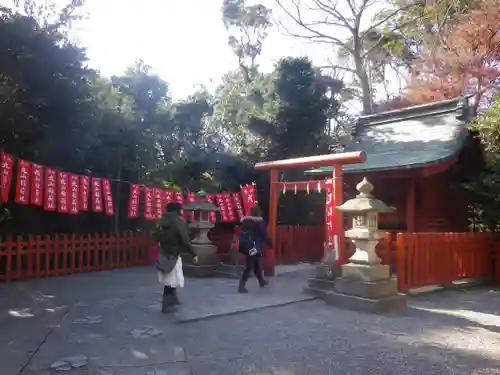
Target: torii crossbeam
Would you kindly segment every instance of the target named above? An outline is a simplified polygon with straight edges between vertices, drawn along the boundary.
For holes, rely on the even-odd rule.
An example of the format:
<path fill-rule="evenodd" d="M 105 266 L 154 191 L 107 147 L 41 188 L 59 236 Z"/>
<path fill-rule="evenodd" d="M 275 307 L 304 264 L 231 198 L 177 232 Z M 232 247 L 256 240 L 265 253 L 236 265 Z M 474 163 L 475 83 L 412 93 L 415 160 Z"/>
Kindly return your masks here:
<path fill-rule="evenodd" d="M 300 168 L 313 168 L 318 167 L 333 166 L 332 185 L 333 183 L 333 196 L 335 204 L 339 205 L 343 203 L 343 181 L 342 166 L 348 164 L 354 164 L 363 163 L 366 159 L 366 155 L 363 151 L 334 154 L 288 159 L 259 163 L 255 165 L 255 170 L 270 170 L 270 176 L 269 222 L 268 227 L 270 236 L 274 245 L 276 245 L 277 233 L 277 218 L 278 200 L 280 192 L 291 185 L 296 186 L 300 190 L 305 190 L 309 184 L 317 184 L 319 181 L 302 181 L 298 182 L 294 181 L 288 184 L 284 181 L 279 182 L 279 174 L 281 171 Z M 342 213 L 336 212 L 336 218 L 332 224 L 335 232 L 338 236 L 339 252 L 339 263 L 346 263 L 344 247 L 344 234 Z M 274 276 L 275 258 L 275 249 L 270 249 L 265 253 L 263 266 L 266 276 Z M 320 182 L 324 188 L 326 182 Z"/>

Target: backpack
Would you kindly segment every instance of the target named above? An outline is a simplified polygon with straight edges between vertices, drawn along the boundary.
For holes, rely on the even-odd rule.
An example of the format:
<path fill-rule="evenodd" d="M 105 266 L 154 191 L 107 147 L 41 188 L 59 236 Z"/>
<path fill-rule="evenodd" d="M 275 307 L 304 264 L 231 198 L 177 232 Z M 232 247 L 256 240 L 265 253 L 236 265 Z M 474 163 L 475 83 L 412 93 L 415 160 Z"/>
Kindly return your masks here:
<path fill-rule="evenodd" d="M 238 244 L 238 251 L 243 254 L 253 256 L 258 254 L 258 250 L 257 250 L 255 242 L 248 231 L 242 231 L 239 236 Z"/>

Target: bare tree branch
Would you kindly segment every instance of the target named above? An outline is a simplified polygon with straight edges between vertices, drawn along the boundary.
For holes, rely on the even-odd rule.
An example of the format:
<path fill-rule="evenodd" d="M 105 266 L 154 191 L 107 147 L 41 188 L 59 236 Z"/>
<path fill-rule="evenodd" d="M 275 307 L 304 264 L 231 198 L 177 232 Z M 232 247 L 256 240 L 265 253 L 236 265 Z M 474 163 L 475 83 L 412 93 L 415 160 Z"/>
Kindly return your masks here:
<path fill-rule="evenodd" d="M 287 27 L 280 22 L 280 24 L 289 36 L 291 36 L 304 39 L 308 39 L 317 42 L 323 42 L 336 45 L 341 47 L 349 51 L 353 51 L 345 42 L 338 38 L 333 36 L 328 35 L 319 31 L 315 29 L 309 24 L 303 21 L 300 8 L 300 0 L 298 4 L 295 0 L 292 0 L 292 4 L 295 6 L 296 16 L 284 6 L 281 0 L 276 0 L 276 2 L 281 9 L 285 12 L 287 16 L 293 20 L 295 24 L 299 25 L 307 31 L 313 35 L 304 35 L 296 33 L 291 32 Z"/>

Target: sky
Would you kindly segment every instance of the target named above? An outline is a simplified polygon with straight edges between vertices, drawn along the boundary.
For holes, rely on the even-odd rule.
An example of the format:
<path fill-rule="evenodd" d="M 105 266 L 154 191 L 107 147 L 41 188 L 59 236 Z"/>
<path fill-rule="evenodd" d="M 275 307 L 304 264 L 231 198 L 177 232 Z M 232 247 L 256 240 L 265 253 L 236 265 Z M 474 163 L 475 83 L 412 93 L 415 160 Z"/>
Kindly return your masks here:
<path fill-rule="evenodd" d="M 228 35 L 222 24 L 220 9 L 222 0 L 184 0 L 180 1 L 164 0 L 87 0 L 86 9 L 90 17 L 79 24 L 73 34 L 87 49 L 91 66 L 98 69 L 105 75 L 121 73 L 138 58 L 142 58 L 158 74 L 170 84 L 173 97 L 184 97 L 192 92 L 197 85 L 215 86 L 223 74 L 237 67 L 237 59 L 232 53 L 227 44 Z M 320 60 L 324 47 L 301 42 L 294 38 L 283 35 L 275 26 L 270 30 L 269 35 L 265 42 L 260 64 L 263 70 L 270 70 L 276 61 L 284 56 L 316 55 L 316 60 Z M 259 1 L 267 6 L 273 6 L 273 0 Z"/>
<path fill-rule="evenodd" d="M 105 76 L 120 74 L 137 59 L 141 59 L 151 66 L 153 71 L 169 83 L 173 99 L 181 99 L 195 91 L 198 85 L 204 85 L 213 90 L 220 81 L 220 77 L 230 70 L 237 68 L 237 59 L 232 53 L 227 44 L 228 35 L 222 24 L 220 8 L 223 0 L 86 0 L 84 10 L 87 15 L 85 19 L 74 24 L 70 36 L 86 48 L 90 66 L 98 70 Z M 270 29 L 259 63 L 263 71 L 270 71 L 276 61 L 285 56 L 309 56 L 316 65 L 325 65 L 327 60 L 333 57 L 334 53 L 322 44 L 313 44 L 286 35 L 276 26 Z M 258 2 L 273 9 L 273 16 L 281 19 L 281 14 L 273 0 L 260 0 Z M 12 0 L 0 0 L 0 4 L 10 5 Z M 375 12 L 374 8 L 364 19 L 371 18 Z M 247 4 L 255 3 L 255 0 L 247 0 Z"/>

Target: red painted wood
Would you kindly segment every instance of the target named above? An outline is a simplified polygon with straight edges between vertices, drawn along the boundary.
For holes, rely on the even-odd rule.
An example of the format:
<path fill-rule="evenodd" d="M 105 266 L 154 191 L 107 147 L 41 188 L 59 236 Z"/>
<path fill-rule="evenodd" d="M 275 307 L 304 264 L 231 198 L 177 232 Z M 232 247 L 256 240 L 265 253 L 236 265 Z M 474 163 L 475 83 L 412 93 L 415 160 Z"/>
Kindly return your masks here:
<path fill-rule="evenodd" d="M 294 169 L 304 167 L 319 167 L 336 165 L 353 164 L 363 163 L 366 159 L 366 154 L 362 151 L 358 151 L 354 152 L 351 152 L 314 156 L 289 159 L 258 163 L 255 165 L 255 169 L 260 170 L 277 170 Z"/>
<path fill-rule="evenodd" d="M 398 289 L 404 291 L 425 286 L 449 284 L 454 281 L 466 278 L 483 278 L 493 276 L 493 253 L 495 237 L 493 233 L 477 233 L 473 232 L 455 233 L 398 233 L 396 243 Z"/>
<path fill-rule="evenodd" d="M 324 232 L 324 227 L 294 226 L 277 226 L 277 236 L 275 250 L 276 254 L 275 263 L 294 263 L 306 261 L 317 261 L 321 260 L 323 256 Z"/>

